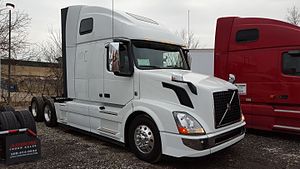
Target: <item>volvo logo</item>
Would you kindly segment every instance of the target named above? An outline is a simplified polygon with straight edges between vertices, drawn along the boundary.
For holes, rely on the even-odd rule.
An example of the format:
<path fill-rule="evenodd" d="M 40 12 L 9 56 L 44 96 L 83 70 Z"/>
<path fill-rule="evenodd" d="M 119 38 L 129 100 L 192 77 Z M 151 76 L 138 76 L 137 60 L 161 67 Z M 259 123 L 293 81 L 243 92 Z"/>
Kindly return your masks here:
<path fill-rule="evenodd" d="M 229 110 L 230 112 L 232 107 L 231 108 L 231 104 L 232 102 L 236 93 L 236 91 L 234 91 L 231 97 L 230 102 L 226 104 L 226 109 L 221 119 L 222 120 L 220 120 L 218 125 L 222 125 L 221 124 L 223 121 L 225 117 Z"/>
<path fill-rule="evenodd" d="M 227 103 L 227 111 L 231 111 L 231 103 Z"/>

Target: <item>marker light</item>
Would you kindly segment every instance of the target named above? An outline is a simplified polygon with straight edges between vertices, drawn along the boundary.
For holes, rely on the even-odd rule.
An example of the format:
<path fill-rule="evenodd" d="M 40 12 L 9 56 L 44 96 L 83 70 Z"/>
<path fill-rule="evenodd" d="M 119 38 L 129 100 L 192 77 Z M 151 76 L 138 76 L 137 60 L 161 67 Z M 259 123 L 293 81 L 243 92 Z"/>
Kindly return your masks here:
<path fill-rule="evenodd" d="M 241 121 L 245 121 L 245 118 L 242 112 L 241 114 Z"/>
<path fill-rule="evenodd" d="M 183 82 L 184 80 L 183 79 L 183 75 L 182 74 L 172 73 L 171 80 L 174 81 Z"/>
<path fill-rule="evenodd" d="M 205 134 L 205 131 L 198 121 L 193 117 L 187 113 L 185 112 L 173 112 L 173 114 L 177 127 L 178 130 L 180 134 L 189 135 L 201 135 Z"/>

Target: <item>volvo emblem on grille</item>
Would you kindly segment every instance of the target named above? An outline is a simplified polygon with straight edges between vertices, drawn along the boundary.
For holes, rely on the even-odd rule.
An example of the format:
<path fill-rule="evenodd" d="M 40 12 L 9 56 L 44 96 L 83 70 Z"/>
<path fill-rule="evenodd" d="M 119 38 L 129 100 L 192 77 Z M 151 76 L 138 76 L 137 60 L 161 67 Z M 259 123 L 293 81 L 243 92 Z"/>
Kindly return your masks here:
<path fill-rule="evenodd" d="M 231 103 L 227 103 L 227 110 L 230 111 L 231 109 Z"/>
<path fill-rule="evenodd" d="M 231 110 L 231 104 L 235 95 L 236 91 L 234 91 L 231 97 L 230 102 L 226 104 L 227 107 L 218 125 L 221 125 L 225 117 L 229 110 L 230 112 Z"/>

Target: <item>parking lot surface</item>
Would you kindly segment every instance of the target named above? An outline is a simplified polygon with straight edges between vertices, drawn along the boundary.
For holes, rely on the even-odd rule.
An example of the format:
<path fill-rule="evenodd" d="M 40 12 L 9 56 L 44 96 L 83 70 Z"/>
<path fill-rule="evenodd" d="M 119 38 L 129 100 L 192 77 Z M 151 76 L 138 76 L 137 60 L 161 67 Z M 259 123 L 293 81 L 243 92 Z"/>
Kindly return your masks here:
<path fill-rule="evenodd" d="M 138 159 L 127 149 L 111 143 L 61 127 L 51 128 L 46 127 L 43 123 L 37 123 L 38 135 L 41 140 L 42 146 L 42 158 L 37 161 L 8 166 L 0 164 L 0 168 L 23 169 L 27 169 L 36 168 L 40 169 L 45 168 L 72 168 L 76 169 L 83 168 L 171 168 L 199 168 L 203 169 L 207 168 L 212 169 L 237 168 L 254 169 L 275 168 L 300 169 L 300 137 L 295 135 L 273 133 L 254 130 L 247 131 L 245 139 L 239 143 L 229 148 L 206 157 L 198 158 L 178 158 L 164 157 L 159 163 L 151 164 L 144 162 Z"/>

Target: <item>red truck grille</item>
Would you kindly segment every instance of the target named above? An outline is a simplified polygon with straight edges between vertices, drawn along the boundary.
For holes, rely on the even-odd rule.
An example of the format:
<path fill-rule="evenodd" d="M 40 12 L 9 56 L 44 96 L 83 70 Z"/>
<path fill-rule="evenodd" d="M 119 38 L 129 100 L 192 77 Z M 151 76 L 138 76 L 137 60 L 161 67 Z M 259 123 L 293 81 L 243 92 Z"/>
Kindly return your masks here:
<path fill-rule="evenodd" d="M 240 104 L 239 100 L 238 91 L 236 90 L 231 90 L 227 91 L 217 92 L 213 93 L 214 100 L 215 120 L 215 128 L 218 128 L 232 124 L 236 122 L 240 121 L 241 117 Z"/>

